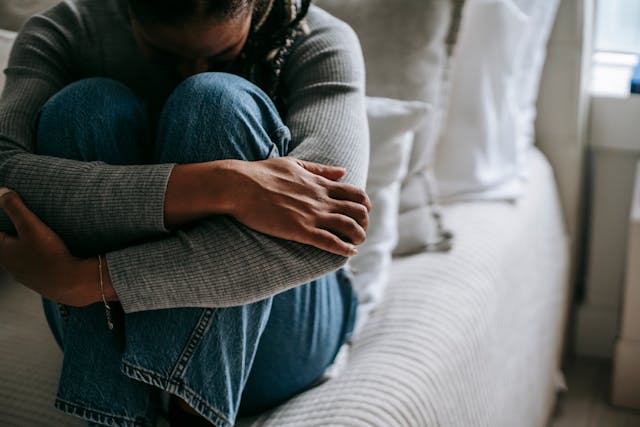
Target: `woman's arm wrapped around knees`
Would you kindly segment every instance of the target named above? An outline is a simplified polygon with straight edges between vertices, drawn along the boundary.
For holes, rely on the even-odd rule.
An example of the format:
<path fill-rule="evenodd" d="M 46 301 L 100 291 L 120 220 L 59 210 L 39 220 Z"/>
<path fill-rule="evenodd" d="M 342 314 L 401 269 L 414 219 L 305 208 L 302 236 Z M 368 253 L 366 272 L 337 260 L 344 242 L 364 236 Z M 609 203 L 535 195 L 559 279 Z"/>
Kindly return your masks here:
<path fill-rule="evenodd" d="M 34 154 L 33 135 L 19 135 L 15 128 L 3 127 L 0 171 L 6 184 L 19 191 L 29 206 L 71 246 L 91 240 L 101 243 L 118 236 L 146 238 L 146 242 L 110 252 L 106 256 L 110 277 L 118 297 L 127 312 L 186 306 L 229 306 L 249 303 L 286 290 L 341 267 L 347 258 L 306 245 L 270 236 L 254 231 L 227 217 L 217 216 L 180 228 L 167 236 L 164 220 L 164 192 L 174 165 L 155 165 L 123 167 L 48 158 Z M 283 72 L 288 111 L 285 121 L 292 131 L 294 147 L 290 155 L 299 159 L 344 168 L 348 173 L 343 181 L 363 188 L 366 175 L 368 152 L 368 139 L 364 101 L 364 65 L 356 37 L 346 25 L 333 20 L 316 25 L 312 32 L 293 52 Z M 17 84 L 3 96 L 2 106 L 10 121 L 35 121 L 34 102 L 23 105 L 18 103 L 19 94 L 35 85 L 42 102 L 65 82 L 38 75 L 23 76 L 23 67 L 17 66 L 8 74 Z M 153 180 L 140 191 L 139 180 Z M 25 111 L 33 117 L 15 119 Z M 63 67 L 51 73 L 65 74 Z M 10 111 L 9 106 L 26 107 Z M 105 201 L 105 194 L 117 194 Z"/>
<path fill-rule="evenodd" d="M 157 165 L 116 166 L 98 162 L 83 162 L 37 154 L 37 128 L 40 109 L 48 100 L 74 80 L 77 63 L 85 50 L 81 43 L 87 39 L 83 25 L 68 3 L 62 3 L 43 15 L 34 16 L 23 27 L 14 43 L 6 72 L 6 82 L 0 101 L 0 184 L 16 191 L 32 211 L 57 233 L 73 251 L 89 253 L 125 245 L 146 238 L 166 234 L 163 211 L 165 190 L 173 165 L 169 164 Z M 12 231 L 9 220 L 0 211 L 0 231 Z M 58 25 L 58 21 L 65 21 L 65 26 Z"/>
<path fill-rule="evenodd" d="M 249 303 L 284 291 L 342 267 L 348 259 L 310 246 L 272 237 L 253 231 L 226 217 L 217 217 L 176 232 L 170 237 L 109 253 L 106 257 L 114 288 L 126 312 L 186 306 L 231 306 Z M 290 155 L 300 159 L 346 168 L 347 172 L 344 181 L 362 188 L 366 180 L 369 146 L 364 90 L 364 65 L 358 39 L 347 25 L 333 20 L 313 27 L 307 39 L 294 50 L 283 73 L 283 80 L 288 85 L 287 98 L 289 109 L 284 121 L 291 129 L 294 147 Z"/>

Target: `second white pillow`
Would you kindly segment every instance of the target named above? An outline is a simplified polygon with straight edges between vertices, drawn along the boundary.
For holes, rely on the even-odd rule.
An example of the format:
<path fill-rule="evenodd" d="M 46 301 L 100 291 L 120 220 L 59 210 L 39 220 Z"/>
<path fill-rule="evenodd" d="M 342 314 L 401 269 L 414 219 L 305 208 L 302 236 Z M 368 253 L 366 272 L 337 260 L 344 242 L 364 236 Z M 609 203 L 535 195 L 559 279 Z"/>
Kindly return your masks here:
<path fill-rule="evenodd" d="M 426 118 L 431 108 L 425 103 L 416 101 L 402 101 L 385 98 L 367 98 L 367 110 L 371 140 L 370 163 L 366 189 L 372 204 L 367 239 L 359 248 L 359 253 L 349 261 L 349 266 L 354 276 L 354 285 L 359 301 L 358 314 L 355 333 L 359 331 L 373 309 L 382 299 L 388 279 L 388 271 L 391 264 L 392 252 L 398 241 L 398 213 L 401 182 L 407 173 L 415 130 Z"/>

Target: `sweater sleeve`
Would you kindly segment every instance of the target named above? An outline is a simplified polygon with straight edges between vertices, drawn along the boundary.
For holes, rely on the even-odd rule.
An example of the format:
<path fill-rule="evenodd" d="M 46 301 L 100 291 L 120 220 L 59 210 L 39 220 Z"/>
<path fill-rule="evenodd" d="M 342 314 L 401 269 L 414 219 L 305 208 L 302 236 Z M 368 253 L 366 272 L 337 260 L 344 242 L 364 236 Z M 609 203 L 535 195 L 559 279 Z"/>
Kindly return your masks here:
<path fill-rule="evenodd" d="M 72 251 L 91 252 L 98 248 L 112 248 L 166 232 L 164 225 L 164 196 L 168 179 L 173 165 L 112 166 L 99 162 L 82 162 L 36 155 L 36 134 L 39 110 L 49 98 L 75 79 L 80 48 L 77 44 L 82 38 L 83 30 L 81 24 L 68 3 L 63 3 L 44 15 L 39 15 L 31 19 L 20 32 L 13 47 L 6 73 L 6 83 L 0 101 L 0 185 L 16 190 L 35 213 L 64 239 Z M 5 214 L 0 212 L 0 228 L 4 231 L 12 228 Z"/>
<path fill-rule="evenodd" d="M 254 302 L 287 290 L 344 266 L 346 258 L 325 252 L 313 247 L 279 239 L 255 232 L 227 217 L 216 217 L 178 231 L 169 237 L 108 253 L 106 258 L 113 285 L 126 312 L 190 306 L 211 307 L 235 306 Z M 361 187 L 365 185 L 368 157 L 368 133 L 366 119 L 364 91 L 364 65 L 358 40 L 350 28 L 336 20 L 327 18 L 327 25 L 318 25 L 294 50 L 282 74 L 289 108 L 284 122 L 291 128 L 294 141 L 291 155 L 307 160 L 342 166 L 348 169 L 346 180 Z"/>

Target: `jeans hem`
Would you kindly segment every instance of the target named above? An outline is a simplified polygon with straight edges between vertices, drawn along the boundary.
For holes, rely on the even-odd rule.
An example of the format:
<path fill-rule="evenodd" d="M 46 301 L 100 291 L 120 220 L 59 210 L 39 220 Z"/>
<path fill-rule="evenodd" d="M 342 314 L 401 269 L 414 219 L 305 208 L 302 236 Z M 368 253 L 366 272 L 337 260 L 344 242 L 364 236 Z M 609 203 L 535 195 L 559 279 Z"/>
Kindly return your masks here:
<path fill-rule="evenodd" d="M 171 380 L 149 370 L 123 361 L 121 368 L 122 373 L 130 378 L 156 387 L 173 395 L 180 397 L 199 413 L 216 427 L 233 427 L 233 423 L 225 416 L 220 413 L 220 411 L 212 407 L 197 393 L 191 389 L 183 381 Z"/>
<path fill-rule="evenodd" d="M 96 423 L 100 425 L 123 427 L 154 427 L 156 423 L 143 419 L 135 419 L 119 416 L 96 410 L 87 408 L 78 404 L 65 401 L 59 398 L 57 398 L 55 402 L 55 407 L 59 410 L 73 416 L 78 417 L 90 422 Z"/>

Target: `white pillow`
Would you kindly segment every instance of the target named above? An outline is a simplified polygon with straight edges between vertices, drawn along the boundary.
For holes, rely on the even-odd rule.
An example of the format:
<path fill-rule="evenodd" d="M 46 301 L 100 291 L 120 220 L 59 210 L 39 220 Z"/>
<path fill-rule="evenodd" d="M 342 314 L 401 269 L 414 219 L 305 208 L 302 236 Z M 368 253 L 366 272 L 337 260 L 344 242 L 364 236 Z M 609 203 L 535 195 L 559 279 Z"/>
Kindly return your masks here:
<path fill-rule="evenodd" d="M 515 157 L 518 114 L 514 80 L 514 69 L 526 32 L 528 19 L 511 0 L 472 0 L 467 3 L 463 16 L 452 79 L 452 88 L 449 109 L 437 151 L 435 168 L 440 196 L 445 200 L 465 198 L 470 194 L 475 198 L 488 197 L 485 192 L 495 195 L 499 187 L 498 196 L 514 197 L 518 189 L 518 183 L 513 179 L 517 175 Z"/>
<path fill-rule="evenodd" d="M 529 23 L 522 50 L 515 72 L 515 84 L 518 89 L 517 97 L 519 114 L 518 133 L 517 138 L 518 146 L 517 150 L 518 156 L 519 170 L 521 174 L 526 173 L 526 160 L 529 148 L 533 146 L 535 137 L 535 122 L 537 114 L 536 104 L 539 92 L 540 84 L 546 56 L 546 46 L 554 24 L 560 0 L 546 0 L 542 2 L 538 0 L 515 0 L 517 5 L 529 18 Z"/>
<path fill-rule="evenodd" d="M 402 256 L 420 252 L 446 252 L 452 248 L 453 240 L 453 233 L 445 227 L 440 205 L 435 201 L 435 197 L 428 197 L 429 194 L 436 194 L 432 186 L 434 181 L 429 171 L 425 169 L 422 173 L 414 174 L 411 180 L 405 182 L 405 186 L 401 193 L 399 218 L 398 223 L 399 234 L 398 243 L 393 252 L 393 256 Z M 408 209 L 401 209 L 408 206 Z"/>
<path fill-rule="evenodd" d="M 535 106 L 545 55 L 545 48 L 558 6 L 558 0 L 468 0 L 464 11 L 452 77 L 453 86 L 448 113 L 437 149 L 435 167 L 439 193 L 442 200 L 512 200 L 521 196 L 526 154 L 534 139 Z"/>
<path fill-rule="evenodd" d="M 370 161 L 366 190 L 371 200 L 372 207 L 366 241 L 358 248 L 359 253 L 350 259 L 349 267 L 354 277 L 354 286 L 359 302 L 357 321 L 355 331 L 359 331 L 371 311 L 382 299 L 388 278 L 388 271 L 391 264 L 392 250 L 396 245 L 398 237 L 398 212 L 401 182 L 407 174 L 415 129 L 428 118 L 429 108 L 428 104 L 416 101 L 403 101 L 385 98 L 367 98 L 367 109 L 371 142 Z"/>

